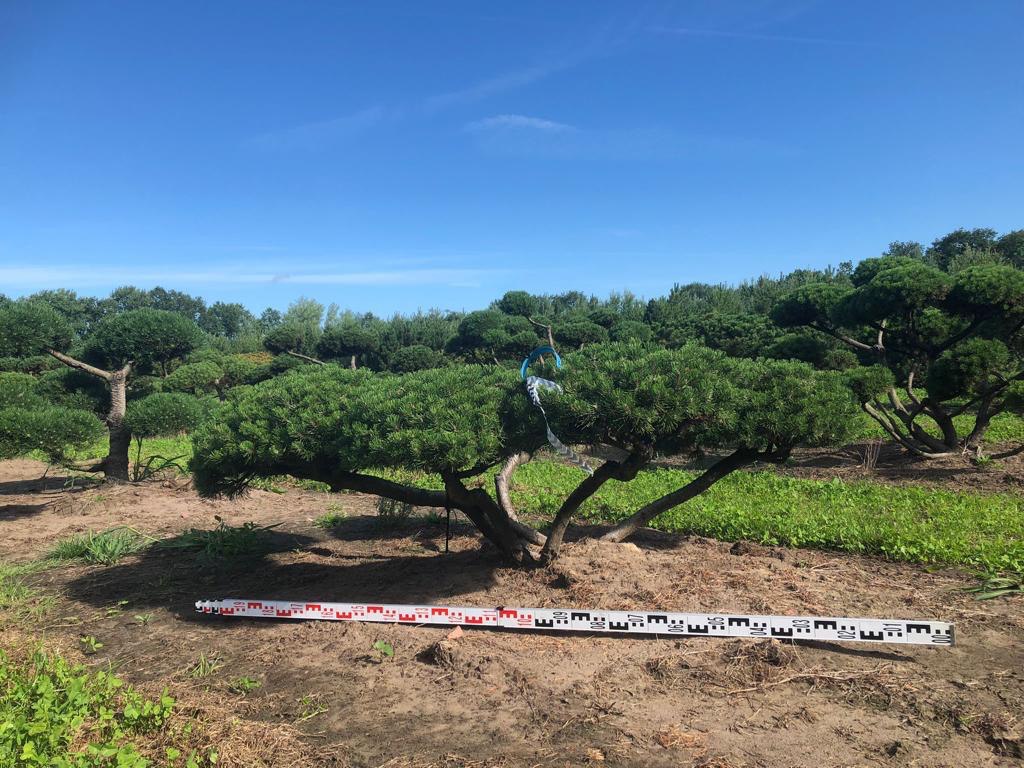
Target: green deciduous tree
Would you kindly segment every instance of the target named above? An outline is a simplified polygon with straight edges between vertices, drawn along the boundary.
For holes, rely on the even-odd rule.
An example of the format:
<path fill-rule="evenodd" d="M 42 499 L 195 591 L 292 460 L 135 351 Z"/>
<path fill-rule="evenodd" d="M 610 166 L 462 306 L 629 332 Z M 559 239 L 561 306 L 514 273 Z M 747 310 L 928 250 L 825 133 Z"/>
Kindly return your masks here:
<path fill-rule="evenodd" d="M 1022 327 L 1024 323 L 1024 272 L 1005 265 L 974 266 L 950 275 L 915 258 L 885 257 L 863 261 L 854 272 L 850 289 L 836 284 L 810 284 L 797 289 L 775 305 L 772 316 L 781 326 L 805 326 L 835 337 L 857 353 L 864 362 L 878 366 L 871 375 L 857 374 L 856 382 L 864 410 L 882 426 L 891 437 L 918 456 L 946 455 L 966 450 L 979 455 L 984 434 L 993 415 L 1014 405 L 1007 395 L 1024 374 Z M 975 424 L 963 434 L 958 432 L 953 417 L 974 410 Z M 950 236 L 938 242 L 947 255 L 957 241 Z M 931 417 L 938 433 L 924 425 L 921 417 Z M 916 387 L 924 387 L 925 396 L 919 397 Z"/>
<path fill-rule="evenodd" d="M 1019 229 L 1005 234 L 996 241 L 994 249 L 1007 263 L 1020 269 L 1024 269 L 1024 229 Z"/>
<path fill-rule="evenodd" d="M 456 335 L 449 342 L 448 351 L 470 361 L 477 362 L 489 362 L 521 358 L 530 352 L 540 341 L 537 330 L 528 318 L 517 315 L 507 315 L 495 309 L 468 313 L 459 323 Z"/>
<path fill-rule="evenodd" d="M 604 463 L 566 498 L 547 538 L 515 521 L 500 494 L 497 500 L 478 486 L 482 473 L 521 452 L 534 452 L 546 442 L 540 414 L 529 403 L 516 372 L 496 366 L 463 365 L 396 376 L 330 366 L 310 367 L 251 387 L 232 398 L 194 434 L 193 472 L 197 486 L 205 494 L 240 493 L 254 477 L 284 473 L 325 482 L 335 490 L 359 490 L 426 507 L 450 505 L 463 511 L 503 554 L 516 561 L 530 560 L 529 545 L 543 542 L 542 559 L 556 557 L 566 528 L 581 504 L 610 479 L 630 481 L 660 452 L 725 448 L 727 456 L 692 482 L 643 509 L 608 535 L 614 539 L 624 538 L 662 512 L 695 496 L 729 473 L 756 460 L 780 461 L 798 444 L 840 441 L 855 412 L 855 402 L 837 374 L 819 373 L 802 363 L 735 360 L 705 348 L 653 349 L 635 344 L 593 346 L 567 356 L 562 378 L 564 396 L 551 394 L 544 399 L 553 427 L 565 440 L 614 446 L 622 457 Z M 445 491 L 426 490 L 372 476 L 374 468 L 418 470 L 441 476 Z"/>
<path fill-rule="evenodd" d="M 988 228 L 965 229 L 961 228 L 935 240 L 925 253 L 925 259 L 934 266 L 948 271 L 954 260 L 968 252 L 984 252 L 993 250 L 996 242 L 996 231 Z"/>

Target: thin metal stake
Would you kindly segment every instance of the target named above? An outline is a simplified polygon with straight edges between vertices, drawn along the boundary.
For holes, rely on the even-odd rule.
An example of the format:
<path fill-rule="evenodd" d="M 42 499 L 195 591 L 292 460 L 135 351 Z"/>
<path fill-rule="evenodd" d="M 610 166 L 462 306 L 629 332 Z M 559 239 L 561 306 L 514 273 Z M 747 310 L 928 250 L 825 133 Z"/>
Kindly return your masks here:
<path fill-rule="evenodd" d="M 450 531 L 451 511 L 447 488 L 445 494 L 446 502 L 445 506 L 446 510 L 446 530 L 445 553 L 449 552 Z"/>

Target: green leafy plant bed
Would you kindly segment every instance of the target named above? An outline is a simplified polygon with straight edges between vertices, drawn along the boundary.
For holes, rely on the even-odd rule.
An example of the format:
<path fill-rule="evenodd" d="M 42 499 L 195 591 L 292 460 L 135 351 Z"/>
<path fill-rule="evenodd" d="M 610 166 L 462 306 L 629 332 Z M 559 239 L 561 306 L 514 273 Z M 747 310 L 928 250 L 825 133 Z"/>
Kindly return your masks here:
<path fill-rule="evenodd" d="M 1024 499 L 1008 494 L 981 495 L 926 488 L 786 478 L 770 472 L 742 472 L 723 479 L 714 488 L 655 519 L 653 527 L 663 531 L 698 534 L 728 541 L 743 539 L 765 544 L 818 548 L 881 555 L 900 561 L 969 565 L 989 571 L 1024 571 Z M 642 472 L 629 484 L 610 480 L 581 509 L 581 517 L 592 522 L 615 522 L 630 515 L 646 503 L 690 480 L 696 473 L 671 469 L 658 469 Z M 515 506 L 526 515 L 547 518 L 553 516 L 564 494 L 578 482 L 578 470 L 553 462 L 537 461 L 518 468 L 511 491 Z"/>
<path fill-rule="evenodd" d="M 174 709 L 174 700 L 165 694 L 155 700 L 147 699 L 108 671 L 94 671 L 71 663 L 59 656 L 38 649 L 28 657 L 19 659 L 0 651 L 0 766 L 32 766 L 144 768 L 155 765 L 211 765 L 210 756 L 187 755 L 169 744 L 165 731 Z M 161 744 L 159 759 L 148 758 L 137 745 L 155 741 Z"/>

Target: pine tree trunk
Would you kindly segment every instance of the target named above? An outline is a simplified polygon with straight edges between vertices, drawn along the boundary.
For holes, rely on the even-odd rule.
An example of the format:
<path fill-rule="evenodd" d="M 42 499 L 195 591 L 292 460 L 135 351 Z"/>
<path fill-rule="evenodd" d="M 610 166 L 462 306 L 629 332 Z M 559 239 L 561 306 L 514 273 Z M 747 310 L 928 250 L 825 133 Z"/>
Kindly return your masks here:
<path fill-rule="evenodd" d="M 129 450 L 131 442 L 131 434 L 124 422 L 126 410 L 126 386 L 130 366 L 113 372 L 109 380 L 110 392 L 110 410 L 106 418 L 109 433 L 108 454 L 101 464 L 106 478 L 116 480 L 129 480 Z"/>

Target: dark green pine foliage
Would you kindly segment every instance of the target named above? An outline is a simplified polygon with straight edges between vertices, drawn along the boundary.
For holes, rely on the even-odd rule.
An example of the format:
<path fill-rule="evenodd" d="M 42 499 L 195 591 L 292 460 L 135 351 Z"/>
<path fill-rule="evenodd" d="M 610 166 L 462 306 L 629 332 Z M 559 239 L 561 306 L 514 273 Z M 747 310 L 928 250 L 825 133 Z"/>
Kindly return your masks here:
<path fill-rule="evenodd" d="M 771 315 L 780 326 L 810 328 L 841 341 L 871 368 L 855 368 L 849 376 L 865 411 L 908 450 L 920 456 L 948 455 L 966 451 L 980 456 L 982 438 L 993 416 L 1005 410 L 1019 408 L 1015 395 L 1024 374 L 1024 272 L 1006 264 L 989 264 L 967 267 L 951 275 L 917 258 L 889 256 L 862 261 L 852 275 L 852 285 L 817 283 L 799 287 L 776 304 Z M 933 260 L 948 262 L 969 245 L 950 236 L 933 246 Z M 953 418 L 962 414 L 974 415 L 966 430 L 959 429 Z"/>
<path fill-rule="evenodd" d="M 659 453 L 699 450 L 726 452 L 720 462 L 653 512 L 646 509 L 611 533 L 623 538 L 661 512 L 689 499 L 730 472 L 757 460 L 780 461 L 798 444 L 829 444 L 842 441 L 856 405 L 838 374 L 816 371 L 804 363 L 729 359 L 718 352 L 690 345 L 673 351 L 633 344 L 593 345 L 567 356 L 559 377 L 566 393 L 543 396 L 553 429 L 568 442 L 612 445 L 620 456 L 603 464 L 567 497 L 546 540 L 516 521 L 505 507 L 479 486 L 482 473 L 520 452 L 534 452 L 546 443 L 543 420 L 528 400 L 516 370 L 497 366 L 464 365 L 398 375 L 346 370 L 337 366 L 307 367 L 239 391 L 193 434 L 194 452 L 192 467 L 197 487 L 206 495 L 241 493 L 255 477 L 283 474 L 325 482 L 335 490 L 359 490 L 427 507 L 449 504 L 463 511 L 504 555 L 518 561 L 532 559 L 527 545 L 545 541 L 542 559 L 556 557 L 565 528 L 581 504 L 609 479 L 628 482 Z M 419 470 L 440 477 L 445 491 L 432 491 L 379 478 L 372 473 L 381 469 Z"/>

